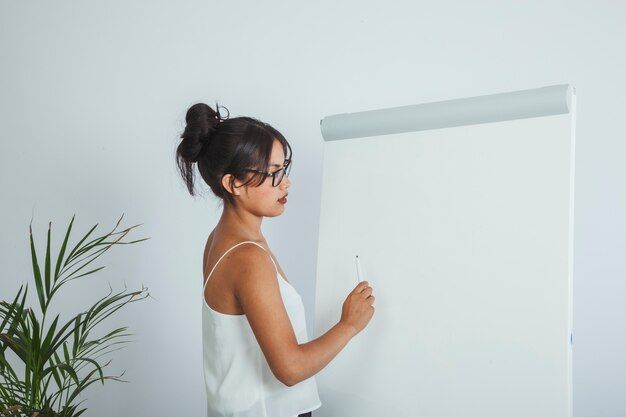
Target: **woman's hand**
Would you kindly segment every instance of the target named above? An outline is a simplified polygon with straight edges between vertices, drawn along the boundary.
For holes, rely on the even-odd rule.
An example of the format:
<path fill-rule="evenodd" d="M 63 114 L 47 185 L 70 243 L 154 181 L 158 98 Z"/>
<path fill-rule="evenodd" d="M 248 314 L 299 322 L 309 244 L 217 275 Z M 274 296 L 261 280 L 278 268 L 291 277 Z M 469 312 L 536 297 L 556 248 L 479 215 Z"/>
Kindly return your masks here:
<path fill-rule="evenodd" d="M 374 309 L 373 305 L 375 298 L 372 294 L 373 289 L 369 286 L 367 281 L 361 281 L 347 297 L 343 305 L 340 323 L 354 330 L 354 335 L 355 335 L 365 328 L 374 314 Z"/>

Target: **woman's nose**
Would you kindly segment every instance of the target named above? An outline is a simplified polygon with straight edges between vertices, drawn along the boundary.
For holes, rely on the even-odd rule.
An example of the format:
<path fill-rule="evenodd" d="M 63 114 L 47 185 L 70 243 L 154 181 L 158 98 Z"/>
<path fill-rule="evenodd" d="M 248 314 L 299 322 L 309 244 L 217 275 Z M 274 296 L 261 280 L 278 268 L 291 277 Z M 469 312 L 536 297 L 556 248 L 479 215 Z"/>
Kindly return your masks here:
<path fill-rule="evenodd" d="M 285 176 L 281 182 L 280 187 L 282 189 L 288 189 L 291 185 L 292 183 L 289 177 Z"/>

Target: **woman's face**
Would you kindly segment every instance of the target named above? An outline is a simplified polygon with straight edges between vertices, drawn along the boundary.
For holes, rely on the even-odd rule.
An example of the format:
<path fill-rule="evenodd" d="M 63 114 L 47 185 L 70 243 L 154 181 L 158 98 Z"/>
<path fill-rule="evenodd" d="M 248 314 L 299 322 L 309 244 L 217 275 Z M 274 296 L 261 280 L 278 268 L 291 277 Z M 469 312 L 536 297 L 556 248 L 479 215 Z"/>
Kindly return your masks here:
<path fill-rule="evenodd" d="M 269 217 L 274 217 L 283 213 L 287 202 L 288 189 L 291 185 L 290 179 L 285 175 L 279 185 L 272 187 L 272 176 L 266 177 L 263 183 L 257 187 L 251 186 L 246 186 L 239 188 L 239 195 L 237 199 L 237 205 L 258 216 Z M 273 144 L 269 167 L 269 172 L 273 173 L 281 169 L 285 163 L 285 159 L 283 147 L 279 141 L 275 140 Z"/>

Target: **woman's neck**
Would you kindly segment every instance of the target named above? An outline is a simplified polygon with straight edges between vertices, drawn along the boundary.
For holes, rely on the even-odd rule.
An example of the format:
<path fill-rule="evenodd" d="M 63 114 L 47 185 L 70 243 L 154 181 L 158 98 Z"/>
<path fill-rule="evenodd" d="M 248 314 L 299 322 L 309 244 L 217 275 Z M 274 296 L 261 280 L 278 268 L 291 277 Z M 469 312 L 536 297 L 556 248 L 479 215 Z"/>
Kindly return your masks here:
<path fill-rule="evenodd" d="M 261 229 L 261 225 L 263 217 L 256 216 L 244 210 L 238 210 L 236 207 L 229 204 L 225 204 L 221 217 L 218 223 L 217 228 L 224 232 L 243 238 L 253 240 L 260 241 L 264 239 Z"/>

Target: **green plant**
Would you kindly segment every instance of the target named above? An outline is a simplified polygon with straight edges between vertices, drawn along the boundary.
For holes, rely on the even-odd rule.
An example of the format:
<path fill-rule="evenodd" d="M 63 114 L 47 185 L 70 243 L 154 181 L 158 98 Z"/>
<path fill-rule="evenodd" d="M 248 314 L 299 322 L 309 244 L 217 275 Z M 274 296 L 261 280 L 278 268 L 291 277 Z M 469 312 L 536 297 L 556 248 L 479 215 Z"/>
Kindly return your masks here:
<path fill-rule="evenodd" d="M 88 276 L 104 268 L 88 266 L 114 245 L 132 244 L 145 240 L 123 241 L 124 237 L 138 225 L 117 231 L 123 215 L 113 230 L 101 236 L 87 240 L 98 225 L 94 225 L 69 252 L 66 250 L 75 217 L 70 222 L 55 262 L 51 259 L 51 223 L 49 223 L 45 256 L 43 268 L 39 266 L 31 226 L 30 231 L 30 244 L 34 281 L 38 303 L 38 311 L 26 306 L 28 285 L 22 285 L 12 301 L 0 301 L 0 417 L 17 416 L 46 417 L 50 416 L 77 417 L 86 411 L 79 396 L 87 387 L 99 381 L 103 384 L 105 380 L 121 380 L 121 376 L 105 375 L 105 368 L 111 361 L 104 362 L 109 354 L 129 342 L 127 327 L 118 328 L 99 337 L 94 336 L 96 326 L 129 303 L 144 299 L 148 296 L 147 287 L 137 291 L 111 291 L 91 306 L 62 324 L 58 314 L 50 321 L 48 311 L 54 297 L 64 285 L 74 280 Z"/>

